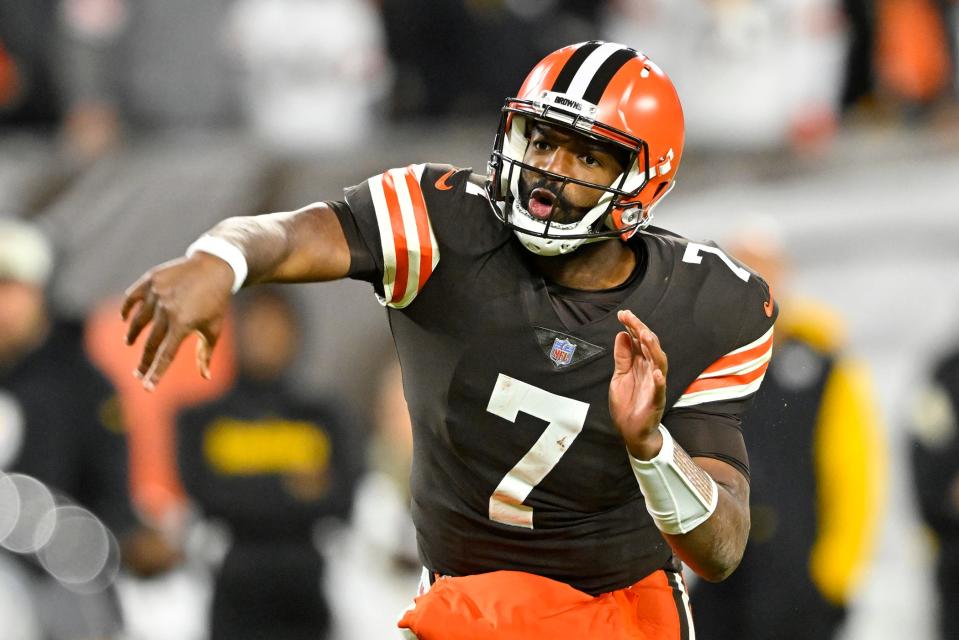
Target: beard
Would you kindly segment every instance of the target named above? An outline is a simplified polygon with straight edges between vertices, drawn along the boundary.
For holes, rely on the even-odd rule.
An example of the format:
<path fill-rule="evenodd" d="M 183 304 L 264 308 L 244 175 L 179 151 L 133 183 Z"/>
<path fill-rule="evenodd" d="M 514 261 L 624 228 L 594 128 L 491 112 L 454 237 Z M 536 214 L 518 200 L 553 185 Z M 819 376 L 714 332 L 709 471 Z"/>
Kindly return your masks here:
<path fill-rule="evenodd" d="M 518 184 L 518 194 L 519 204 L 523 210 L 529 212 L 529 205 L 532 193 L 537 189 L 544 189 L 553 195 L 552 210 L 548 218 L 541 220 L 544 222 L 549 221 L 560 224 L 571 224 L 579 221 L 588 213 L 592 206 L 578 206 L 573 203 L 561 193 L 563 187 L 554 180 L 541 176 L 532 182 L 526 178 L 527 170 L 520 173 Z"/>

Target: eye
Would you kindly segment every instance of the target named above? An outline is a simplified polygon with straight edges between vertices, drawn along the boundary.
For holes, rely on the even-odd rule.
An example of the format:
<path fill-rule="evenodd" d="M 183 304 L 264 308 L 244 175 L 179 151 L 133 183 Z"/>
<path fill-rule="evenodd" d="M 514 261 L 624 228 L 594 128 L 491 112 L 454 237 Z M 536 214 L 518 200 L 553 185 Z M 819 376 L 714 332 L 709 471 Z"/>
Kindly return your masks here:
<path fill-rule="evenodd" d="M 532 142 L 533 148 L 538 151 L 548 151 L 550 148 L 550 144 L 543 139 L 539 139 Z"/>
<path fill-rule="evenodd" d="M 582 161 L 589 167 L 597 167 L 600 165 L 600 161 L 594 156 L 590 154 L 584 154 L 582 157 Z"/>

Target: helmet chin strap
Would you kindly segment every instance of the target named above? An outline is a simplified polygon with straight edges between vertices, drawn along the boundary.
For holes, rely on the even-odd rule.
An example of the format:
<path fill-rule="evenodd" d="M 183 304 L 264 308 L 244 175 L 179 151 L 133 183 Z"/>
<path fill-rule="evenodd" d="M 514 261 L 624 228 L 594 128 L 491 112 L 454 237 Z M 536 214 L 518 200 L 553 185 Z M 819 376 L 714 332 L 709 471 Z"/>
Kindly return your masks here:
<path fill-rule="evenodd" d="M 533 218 L 519 200 L 519 198 L 514 197 L 509 214 L 509 218 L 517 238 L 526 249 L 538 255 L 548 256 L 563 255 L 570 253 L 585 244 L 614 238 L 613 236 L 582 238 L 563 238 L 563 230 L 551 225 L 550 232 L 551 237 L 542 237 L 547 225 L 543 222 Z M 584 228 L 580 227 L 568 231 L 577 234 L 587 232 L 598 223 L 595 221 Z M 599 206 L 592 208 L 587 215 L 594 214 Z M 603 210 L 607 205 L 602 205 Z"/>
<path fill-rule="evenodd" d="M 547 256 L 554 256 L 569 253 L 582 244 L 582 239 L 573 239 L 565 240 L 555 237 L 548 238 L 541 236 L 545 229 L 545 224 L 538 220 L 533 219 L 520 202 L 518 198 L 514 197 L 509 214 L 509 219 L 516 237 L 526 249 L 538 255 Z"/>

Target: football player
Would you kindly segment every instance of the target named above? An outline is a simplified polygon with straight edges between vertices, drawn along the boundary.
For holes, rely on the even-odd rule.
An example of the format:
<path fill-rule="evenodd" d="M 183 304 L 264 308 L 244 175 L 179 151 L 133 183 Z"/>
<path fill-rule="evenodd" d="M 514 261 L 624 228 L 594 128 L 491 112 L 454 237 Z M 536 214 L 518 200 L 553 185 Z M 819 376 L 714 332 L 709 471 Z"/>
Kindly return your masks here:
<path fill-rule="evenodd" d="M 246 284 L 358 278 L 370 282 L 389 315 L 413 423 L 412 510 L 424 572 L 421 595 L 399 624 L 418 638 L 691 638 L 693 633 L 681 562 L 708 580 L 721 580 L 737 567 L 749 531 L 748 464 L 739 418 L 768 368 L 776 308 L 764 281 L 713 244 L 694 243 L 650 224 L 654 208 L 671 189 L 683 153 L 684 129 L 681 104 L 669 78 L 641 52 L 618 44 L 590 41 L 554 51 L 533 68 L 516 97 L 505 100 L 486 175 L 432 163 L 388 170 L 346 190 L 343 199 L 310 205 L 296 211 L 224 220 L 199 239 L 179 258 L 146 272 L 129 290 L 123 309 L 130 344 L 152 323 L 137 372 L 147 389 L 157 385 L 186 335 L 199 332 L 198 367 L 206 375 L 231 293 Z"/>

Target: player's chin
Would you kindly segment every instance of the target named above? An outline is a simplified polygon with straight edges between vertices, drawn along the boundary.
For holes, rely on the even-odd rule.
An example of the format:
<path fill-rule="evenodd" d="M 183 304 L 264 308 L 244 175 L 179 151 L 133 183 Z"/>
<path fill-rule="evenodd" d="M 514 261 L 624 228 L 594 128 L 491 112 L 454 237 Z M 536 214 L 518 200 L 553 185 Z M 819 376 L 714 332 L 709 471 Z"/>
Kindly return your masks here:
<path fill-rule="evenodd" d="M 582 220 L 589 211 L 590 207 L 581 207 L 573 208 L 565 206 L 557 206 L 552 213 L 552 222 L 560 224 L 574 224 Z"/>

